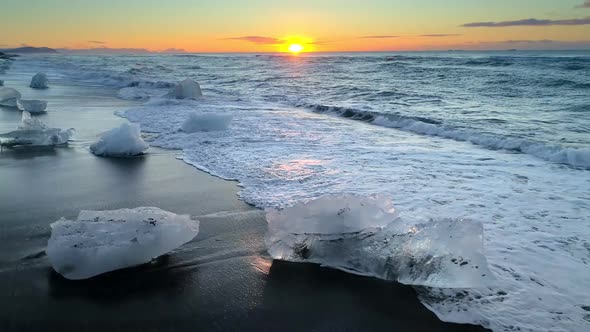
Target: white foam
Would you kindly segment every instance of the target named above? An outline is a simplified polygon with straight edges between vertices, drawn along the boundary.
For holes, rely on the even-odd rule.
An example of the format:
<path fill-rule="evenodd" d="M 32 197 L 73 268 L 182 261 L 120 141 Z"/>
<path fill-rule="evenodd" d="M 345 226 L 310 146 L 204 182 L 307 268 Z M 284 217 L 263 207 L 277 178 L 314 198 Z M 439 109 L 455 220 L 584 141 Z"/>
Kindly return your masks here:
<path fill-rule="evenodd" d="M 226 130 L 229 126 L 233 116 L 226 114 L 202 113 L 191 113 L 182 125 L 182 131 L 187 133 L 191 133 L 199 131 L 213 131 Z"/>
<path fill-rule="evenodd" d="M 37 74 L 33 76 L 32 81 L 31 79 L 30 87 L 36 89 L 47 89 L 48 87 L 48 82 L 47 75 L 44 73 L 37 73 Z"/>
<path fill-rule="evenodd" d="M 535 156 L 552 162 L 568 164 L 577 167 L 581 167 L 590 169 L 590 148 L 572 148 L 556 146 L 552 146 L 545 144 L 532 142 L 528 140 L 520 138 L 500 137 L 471 130 L 446 128 L 444 126 L 417 121 L 407 118 L 402 118 L 397 120 L 393 120 L 385 116 L 378 116 L 371 122 L 377 125 L 394 128 L 402 129 L 416 133 L 441 137 L 470 142 L 475 144 L 494 149 L 502 149 L 515 150 Z"/>
<path fill-rule="evenodd" d="M 183 150 L 182 160 L 220 177 L 239 180 L 242 187 L 240 197 L 249 203 L 262 207 L 288 206 L 330 194 L 352 193 L 367 196 L 379 191 L 393 197 L 402 224 L 418 226 L 425 239 L 442 234 L 479 234 L 477 223 L 483 224 L 485 256 L 495 281 L 489 287 L 452 290 L 451 297 L 441 296 L 436 288 L 420 288 L 422 301 L 445 321 L 484 324 L 499 332 L 510 327 L 534 327 L 534 331 L 568 330 L 577 331 L 586 324 L 584 306 L 590 305 L 588 252 L 590 227 L 585 217 L 590 208 L 587 190 L 590 180 L 588 171 L 550 163 L 530 155 L 476 148 L 470 143 L 424 136 L 291 108 L 270 107 L 266 104 L 207 97 L 198 101 L 152 102 L 121 114 L 130 119 L 141 123 L 144 130 L 156 133 L 151 145 Z M 177 130 L 193 111 L 233 114 L 232 129 L 227 131 L 184 133 Z M 406 234 L 399 237 L 401 247 L 413 247 Z M 346 239 L 348 251 L 358 239 Z M 371 252 L 362 253 L 350 251 L 358 257 L 369 257 Z M 383 253 L 387 247 L 376 247 Z M 338 267 L 352 265 L 337 263 Z"/>
<path fill-rule="evenodd" d="M 55 270 L 66 278 L 74 280 L 88 278 L 111 271 L 134 266 L 150 262 L 154 258 L 168 253 L 191 240 L 199 233 L 199 221 L 193 220 L 187 215 L 179 215 L 153 207 L 139 207 L 134 209 L 124 209 L 108 211 L 81 211 L 76 220 L 68 220 L 63 218 L 51 224 L 52 231 L 46 250 L 49 261 Z"/>
<path fill-rule="evenodd" d="M 15 107 L 17 107 L 17 101 L 21 98 L 21 94 L 16 90 L 12 88 L 6 87 L 0 87 L 0 106 Z"/>
<path fill-rule="evenodd" d="M 120 127 L 114 128 L 108 131 L 101 136 L 98 141 L 90 146 L 90 151 L 96 155 L 107 157 L 124 157 L 135 156 L 143 153 L 149 146 L 141 137 L 140 125 L 133 123 L 123 123 Z"/>

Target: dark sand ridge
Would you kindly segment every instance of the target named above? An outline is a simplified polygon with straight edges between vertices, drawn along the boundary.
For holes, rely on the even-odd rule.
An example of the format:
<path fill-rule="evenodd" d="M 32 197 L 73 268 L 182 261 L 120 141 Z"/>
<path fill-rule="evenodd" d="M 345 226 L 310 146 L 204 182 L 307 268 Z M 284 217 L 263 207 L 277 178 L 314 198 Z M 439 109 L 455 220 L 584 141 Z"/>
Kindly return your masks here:
<path fill-rule="evenodd" d="M 5 85 L 16 87 L 25 97 L 49 100 L 48 114 L 41 117 L 47 124 L 64 128 L 75 127 L 78 131 L 75 142 L 68 147 L 52 149 L 27 149 L 5 150 L 0 155 L 0 331 L 37 331 L 41 330 L 84 331 L 204 331 L 208 330 L 319 331 L 481 331 L 481 327 L 442 323 L 419 302 L 413 288 L 395 283 L 357 276 L 312 265 L 271 261 L 262 243 L 266 225 L 263 212 L 237 200 L 237 183 L 215 178 L 175 159 L 177 152 L 151 148 L 149 155 L 140 158 L 108 159 L 95 157 L 86 150 L 95 135 L 125 121 L 112 115 L 113 111 L 129 107 L 132 103 L 116 99 L 112 90 L 52 85 L 49 90 L 35 91 L 8 80 Z M 49 224 L 61 217 L 74 218 L 81 209 L 103 210 L 139 206 L 156 206 L 176 213 L 193 215 L 201 221 L 201 231 L 193 241 L 151 264 L 108 274 L 85 281 L 68 281 L 53 272 L 43 251 L 50 234 Z M 12 130 L 20 118 L 20 112 L 0 107 L 0 133 Z"/>

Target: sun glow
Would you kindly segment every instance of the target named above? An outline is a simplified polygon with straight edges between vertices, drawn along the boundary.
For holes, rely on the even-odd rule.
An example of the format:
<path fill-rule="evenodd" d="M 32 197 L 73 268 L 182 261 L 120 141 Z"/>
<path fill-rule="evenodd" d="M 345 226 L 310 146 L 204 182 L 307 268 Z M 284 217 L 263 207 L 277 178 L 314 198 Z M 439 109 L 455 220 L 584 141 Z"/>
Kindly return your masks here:
<path fill-rule="evenodd" d="M 288 48 L 288 51 L 292 53 L 299 53 L 303 51 L 304 49 L 304 47 L 302 45 L 298 44 L 290 44 Z"/>
<path fill-rule="evenodd" d="M 290 53 L 294 55 L 305 52 L 305 53 L 315 51 L 313 46 L 315 42 L 310 38 L 299 36 L 287 36 L 279 39 L 282 41 L 277 46 L 279 52 L 285 52 Z"/>

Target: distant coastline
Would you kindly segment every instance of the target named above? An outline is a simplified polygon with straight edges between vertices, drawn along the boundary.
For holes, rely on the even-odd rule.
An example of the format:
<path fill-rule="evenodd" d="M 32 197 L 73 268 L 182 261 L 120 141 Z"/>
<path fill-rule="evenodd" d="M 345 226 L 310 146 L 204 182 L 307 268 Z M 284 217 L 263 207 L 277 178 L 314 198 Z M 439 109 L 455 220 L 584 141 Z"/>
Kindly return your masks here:
<path fill-rule="evenodd" d="M 135 54 L 139 55 L 162 54 L 277 54 L 282 52 L 192 52 L 181 49 L 172 48 L 161 51 L 153 51 L 143 48 L 111 48 L 103 47 L 79 49 L 39 47 L 27 46 L 26 47 L 10 48 L 0 49 L 0 57 L 4 57 L 17 55 L 36 54 L 48 55 L 55 54 L 86 55 L 95 55 L 99 54 L 106 55 L 116 55 Z M 570 50 L 544 49 L 518 49 L 512 48 L 510 49 L 497 49 L 481 50 L 459 49 L 437 50 L 400 50 L 378 51 L 353 51 L 331 52 L 315 52 L 303 53 L 308 55 L 335 54 L 352 54 L 375 53 L 445 53 L 443 52 L 457 53 L 516 52 L 588 52 L 590 49 L 574 49 Z"/>

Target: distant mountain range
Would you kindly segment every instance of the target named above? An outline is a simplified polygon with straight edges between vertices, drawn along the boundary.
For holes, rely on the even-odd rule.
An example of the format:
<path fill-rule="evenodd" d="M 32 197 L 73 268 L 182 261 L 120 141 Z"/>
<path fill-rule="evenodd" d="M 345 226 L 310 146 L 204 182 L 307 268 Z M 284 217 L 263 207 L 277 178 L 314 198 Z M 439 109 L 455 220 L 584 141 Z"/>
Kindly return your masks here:
<path fill-rule="evenodd" d="M 62 48 L 56 49 L 45 47 L 35 47 L 28 46 L 9 49 L 0 49 L 0 51 L 9 54 L 56 54 L 60 53 L 67 54 L 139 54 L 162 53 L 176 54 L 179 53 L 186 53 L 185 49 L 175 49 L 173 48 L 158 52 L 156 52 L 141 48 L 109 48 L 103 47 L 84 49 L 74 49 Z"/>
<path fill-rule="evenodd" d="M 8 49 L 0 49 L 0 51 L 5 53 L 20 54 L 44 54 L 59 53 L 54 49 L 46 47 L 37 47 L 25 46 L 27 47 L 23 47 Z"/>
<path fill-rule="evenodd" d="M 185 49 L 175 49 L 173 48 L 161 51 L 151 51 L 146 49 L 140 48 L 117 48 L 97 47 L 99 48 L 79 49 L 68 49 L 64 48 L 60 49 L 57 49 L 58 52 L 68 54 L 142 54 L 165 53 L 170 53 L 174 54 L 181 53 L 186 53 Z"/>

